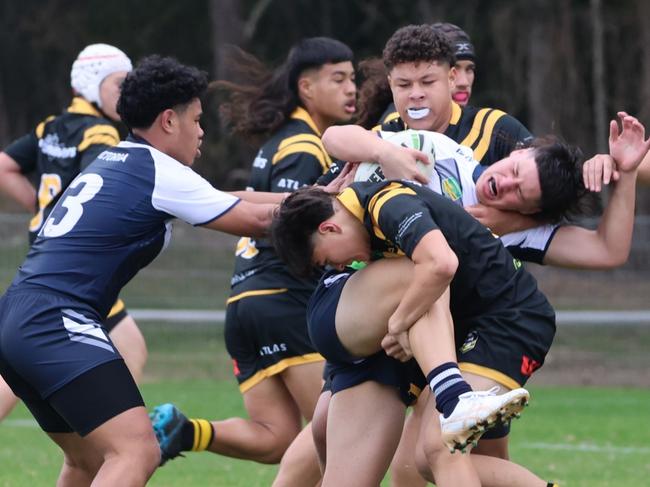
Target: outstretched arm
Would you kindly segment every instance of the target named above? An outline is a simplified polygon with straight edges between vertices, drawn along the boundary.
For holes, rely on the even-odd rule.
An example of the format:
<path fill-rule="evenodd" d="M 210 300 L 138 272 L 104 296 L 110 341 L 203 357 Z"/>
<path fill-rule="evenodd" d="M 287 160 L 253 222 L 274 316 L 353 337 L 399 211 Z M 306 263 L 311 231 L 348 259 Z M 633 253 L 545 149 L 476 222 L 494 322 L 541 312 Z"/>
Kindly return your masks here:
<path fill-rule="evenodd" d="M 36 209 L 36 191 L 27 178 L 21 172 L 20 167 L 16 161 L 5 152 L 0 152 L 0 192 L 4 193 L 19 204 L 28 211 L 33 213 Z"/>
<path fill-rule="evenodd" d="M 258 204 L 243 200 L 238 203 L 226 213 L 203 226 L 211 229 L 239 236 L 261 237 L 265 236 L 271 223 L 274 211 L 277 205 L 273 204 Z"/>
<path fill-rule="evenodd" d="M 562 226 L 556 233 L 545 256 L 544 263 L 558 266 L 600 269 L 618 267 L 627 261 L 630 249 L 634 222 L 635 196 L 637 173 L 639 165 L 650 149 L 650 140 L 645 140 L 645 129 L 637 119 L 619 111 L 619 118 L 623 127 L 621 132 L 615 119 L 610 124 L 610 154 L 615 162 L 619 174 L 607 206 L 596 230 L 590 230 L 572 225 Z"/>
<path fill-rule="evenodd" d="M 339 159 L 352 162 L 370 161 L 379 163 L 387 179 L 410 179 L 426 184 L 427 180 L 417 168 L 416 164 L 418 160 L 428 165 L 428 157 L 423 153 L 413 149 L 398 146 L 378 137 L 375 132 L 367 130 L 360 126 L 354 125 L 330 126 L 322 136 L 322 141 L 325 148 L 330 155 Z"/>

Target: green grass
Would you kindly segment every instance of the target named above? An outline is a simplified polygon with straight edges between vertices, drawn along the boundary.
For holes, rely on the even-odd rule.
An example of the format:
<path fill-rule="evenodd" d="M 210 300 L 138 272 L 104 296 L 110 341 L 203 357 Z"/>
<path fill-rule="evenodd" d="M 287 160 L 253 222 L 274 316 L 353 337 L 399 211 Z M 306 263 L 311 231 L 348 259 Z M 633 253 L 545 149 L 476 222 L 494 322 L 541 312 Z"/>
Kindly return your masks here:
<path fill-rule="evenodd" d="M 560 482 L 563 487 L 579 487 L 647 485 L 650 465 L 650 392 L 632 389 L 534 387 L 532 391 L 533 401 L 522 418 L 514 424 L 511 445 L 512 460 L 526 466 L 543 478 Z M 56 447 L 34 426 L 27 426 L 29 414 L 21 404 L 0 428 L 0 486 L 25 487 L 53 484 L 60 466 L 61 456 Z M 193 453 L 182 459 L 175 460 L 157 471 L 149 485 L 156 486 L 181 486 L 250 487 L 271 485 L 277 467 L 230 459 L 207 453 Z M 201 417 L 221 418 L 244 414 L 239 394 L 233 380 L 205 380 L 166 381 L 144 384 L 141 388 L 149 406 L 173 399 L 183 409 Z"/>

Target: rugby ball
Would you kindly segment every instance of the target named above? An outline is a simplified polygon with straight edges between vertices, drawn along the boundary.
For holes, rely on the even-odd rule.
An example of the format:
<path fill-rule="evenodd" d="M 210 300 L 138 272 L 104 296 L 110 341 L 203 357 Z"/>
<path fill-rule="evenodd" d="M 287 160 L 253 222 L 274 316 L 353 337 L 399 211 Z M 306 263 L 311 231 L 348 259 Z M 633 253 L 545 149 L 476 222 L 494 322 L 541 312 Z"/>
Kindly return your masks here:
<path fill-rule="evenodd" d="M 435 147 L 434 138 L 430 131 L 408 129 L 400 132 L 379 132 L 379 136 L 393 144 L 418 150 L 426 154 L 430 164 L 424 164 L 418 160 L 417 165 L 418 169 L 425 177 L 430 178 L 435 164 Z M 354 181 L 363 181 L 378 182 L 386 179 L 379 164 L 375 162 L 361 162 L 358 166 L 355 174 Z"/>

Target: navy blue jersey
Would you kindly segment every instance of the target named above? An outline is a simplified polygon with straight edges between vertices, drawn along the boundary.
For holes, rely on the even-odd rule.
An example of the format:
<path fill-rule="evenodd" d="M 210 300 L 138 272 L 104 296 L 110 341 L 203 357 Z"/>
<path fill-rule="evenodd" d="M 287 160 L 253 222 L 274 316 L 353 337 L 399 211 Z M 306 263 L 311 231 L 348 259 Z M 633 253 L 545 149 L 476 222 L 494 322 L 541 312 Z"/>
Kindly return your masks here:
<path fill-rule="evenodd" d="M 190 168 L 154 148 L 142 139 L 130 137 L 115 147 L 105 151 L 69 185 L 45 222 L 26 259 L 15 277 L 10 289 L 15 290 L 31 288 L 56 291 L 84 303 L 105 317 L 114 303 L 121 288 L 142 268 L 151 262 L 169 241 L 171 234 L 171 220 L 176 217 L 194 225 L 201 225 L 220 217 L 239 201 L 236 197 L 217 190 Z"/>

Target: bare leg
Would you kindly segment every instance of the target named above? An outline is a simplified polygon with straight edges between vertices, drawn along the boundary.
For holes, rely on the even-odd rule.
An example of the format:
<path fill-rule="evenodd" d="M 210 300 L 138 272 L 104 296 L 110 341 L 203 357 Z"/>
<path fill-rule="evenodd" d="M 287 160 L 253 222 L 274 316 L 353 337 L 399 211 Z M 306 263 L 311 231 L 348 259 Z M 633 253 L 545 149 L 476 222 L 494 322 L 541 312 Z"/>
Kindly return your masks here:
<path fill-rule="evenodd" d="M 300 390 L 300 397 L 295 399 L 281 375 L 275 375 L 264 380 L 244 393 L 244 404 L 250 419 L 242 418 L 231 418 L 220 421 L 213 421 L 214 436 L 208 450 L 220 454 L 232 457 L 254 460 L 263 463 L 278 463 L 289 446 L 302 428 L 301 406 L 310 418 L 320 390 L 323 363 L 318 362 L 291 367 L 298 370 L 292 371 L 289 381 L 296 391 Z M 300 387 L 296 381 L 304 381 L 304 386 Z"/>
<path fill-rule="evenodd" d="M 321 471 L 312 433 L 311 423 L 310 421 L 296 437 L 284 454 L 280 463 L 280 467 L 277 475 L 273 483 L 273 487 L 306 487 L 318 485 L 321 479 Z"/>
<path fill-rule="evenodd" d="M 141 381 L 148 354 L 145 340 L 141 332 L 133 318 L 127 314 L 108 334 L 122 356 L 134 379 L 138 383 Z"/>
<path fill-rule="evenodd" d="M 19 399 L 13 393 L 11 389 L 0 375 L 0 421 L 6 417 L 11 412 L 18 402 Z"/>
<path fill-rule="evenodd" d="M 53 433 L 48 435 L 64 450 L 65 460 L 57 483 L 58 487 L 92 485 L 97 487 L 118 485 L 128 487 L 144 486 L 160 462 L 160 451 L 146 411 L 144 407 L 137 407 L 126 411 L 111 419 L 83 438 L 73 433 Z"/>
<path fill-rule="evenodd" d="M 426 486 L 427 482 L 420 474 L 415 463 L 415 456 L 416 444 L 421 422 L 421 416 L 423 412 L 423 408 L 417 408 L 406 418 L 403 429 L 399 445 L 391 463 L 390 471 L 391 473 L 391 487 L 422 487 Z"/>
<path fill-rule="evenodd" d="M 393 388 L 374 382 L 365 382 L 357 386 L 339 392 L 332 397 L 329 408 L 327 430 L 327 463 L 323 480 L 323 487 L 376 487 L 381 481 L 386 471 L 399 440 L 404 417 L 404 406 Z"/>

